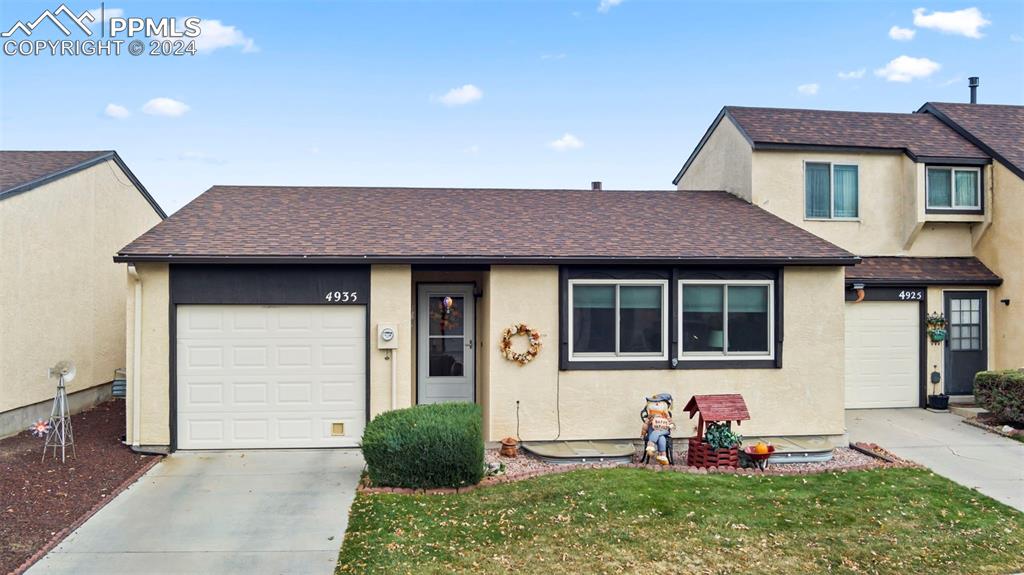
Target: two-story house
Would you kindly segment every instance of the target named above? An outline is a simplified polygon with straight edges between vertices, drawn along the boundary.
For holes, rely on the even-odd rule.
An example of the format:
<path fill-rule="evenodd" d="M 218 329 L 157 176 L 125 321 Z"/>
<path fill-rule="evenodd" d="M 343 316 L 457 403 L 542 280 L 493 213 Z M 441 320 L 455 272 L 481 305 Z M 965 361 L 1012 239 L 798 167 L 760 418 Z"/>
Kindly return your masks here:
<path fill-rule="evenodd" d="M 724 189 L 861 257 L 861 263 L 846 269 L 845 354 L 845 403 L 848 408 L 921 406 L 927 395 L 942 390 L 951 395 L 971 395 L 976 371 L 1024 366 L 1024 239 L 1024 106 L 927 103 L 916 113 L 878 113 L 727 106 L 721 110 L 674 180 L 679 190 Z M 928 333 L 928 315 L 941 313 L 946 323 L 947 339 L 937 343 Z M 933 383 L 933 372 L 939 373 L 939 384 Z"/>

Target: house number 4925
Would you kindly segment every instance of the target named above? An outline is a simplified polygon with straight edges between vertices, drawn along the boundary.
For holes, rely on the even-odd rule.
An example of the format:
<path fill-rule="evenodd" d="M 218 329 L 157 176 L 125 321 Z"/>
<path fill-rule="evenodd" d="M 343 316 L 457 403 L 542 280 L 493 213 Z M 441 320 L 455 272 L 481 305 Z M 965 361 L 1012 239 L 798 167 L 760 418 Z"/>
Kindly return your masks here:
<path fill-rule="evenodd" d="M 923 290 L 901 290 L 897 296 L 900 300 L 907 301 L 919 301 L 923 299 Z"/>
<path fill-rule="evenodd" d="M 345 303 L 356 302 L 358 298 L 357 292 L 339 291 L 331 291 L 326 294 L 325 298 L 327 302 L 336 303 Z"/>

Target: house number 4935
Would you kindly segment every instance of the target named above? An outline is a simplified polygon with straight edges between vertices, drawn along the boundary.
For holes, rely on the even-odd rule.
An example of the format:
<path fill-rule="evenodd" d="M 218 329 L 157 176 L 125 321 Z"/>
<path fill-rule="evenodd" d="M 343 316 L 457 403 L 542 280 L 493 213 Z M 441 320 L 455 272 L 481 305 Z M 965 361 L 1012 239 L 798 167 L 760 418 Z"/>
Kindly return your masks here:
<path fill-rule="evenodd" d="M 353 292 L 343 291 L 331 291 L 326 294 L 325 298 L 327 302 L 336 303 L 345 303 L 356 302 L 358 299 L 358 293 L 354 291 Z"/>

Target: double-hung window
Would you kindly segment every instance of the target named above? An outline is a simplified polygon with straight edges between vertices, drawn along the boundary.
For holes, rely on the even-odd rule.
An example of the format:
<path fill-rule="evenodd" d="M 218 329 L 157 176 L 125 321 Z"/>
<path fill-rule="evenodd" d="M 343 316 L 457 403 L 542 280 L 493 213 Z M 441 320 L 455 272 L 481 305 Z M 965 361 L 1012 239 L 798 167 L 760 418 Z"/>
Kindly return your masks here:
<path fill-rule="evenodd" d="M 980 170 L 976 168 L 927 167 L 926 185 L 927 189 L 927 208 L 942 210 L 980 210 Z"/>
<path fill-rule="evenodd" d="M 637 361 L 667 359 L 668 337 L 668 282 L 664 280 L 588 280 L 569 280 L 569 361 Z"/>
<path fill-rule="evenodd" d="M 805 218 L 810 219 L 854 219 L 858 217 L 858 207 L 859 183 L 858 166 L 817 162 L 805 162 Z"/>
<path fill-rule="evenodd" d="M 771 280 L 681 280 L 679 287 L 680 299 L 679 360 L 737 359 L 774 359 L 773 335 L 774 331 L 774 286 Z"/>

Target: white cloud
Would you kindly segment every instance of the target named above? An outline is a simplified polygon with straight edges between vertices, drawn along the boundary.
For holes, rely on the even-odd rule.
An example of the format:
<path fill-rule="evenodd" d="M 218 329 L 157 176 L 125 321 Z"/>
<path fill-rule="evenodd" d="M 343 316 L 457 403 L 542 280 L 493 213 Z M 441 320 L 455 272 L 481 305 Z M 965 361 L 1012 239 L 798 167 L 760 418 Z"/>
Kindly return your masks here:
<path fill-rule="evenodd" d="M 104 110 L 104 114 L 109 117 L 117 119 L 123 119 L 129 117 L 131 114 L 129 110 L 125 107 L 114 103 L 108 103 Z"/>
<path fill-rule="evenodd" d="M 820 86 L 816 83 L 808 83 L 797 86 L 797 91 L 804 95 L 815 95 L 818 93 Z"/>
<path fill-rule="evenodd" d="M 483 91 L 471 84 L 467 84 L 458 88 L 454 88 L 439 99 L 445 106 L 459 106 L 468 104 L 481 99 L 483 95 Z"/>
<path fill-rule="evenodd" d="M 222 48 L 235 47 L 240 47 L 243 53 L 257 52 L 258 48 L 252 38 L 248 37 L 240 30 L 232 25 L 226 25 L 215 19 L 202 19 L 199 25 L 201 32 L 195 40 L 195 47 L 199 53 L 210 53 Z"/>
<path fill-rule="evenodd" d="M 890 28 L 888 35 L 891 39 L 901 41 L 908 41 L 913 39 L 917 31 L 907 28 L 902 28 L 895 25 Z"/>
<path fill-rule="evenodd" d="M 836 75 L 841 79 L 845 80 L 856 79 L 860 79 L 864 77 L 866 73 L 866 68 L 860 68 L 860 69 L 849 71 L 841 71 Z"/>
<path fill-rule="evenodd" d="M 548 146 L 557 151 L 564 151 L 583 148 L 584 144 L 579 138 L 572 134 L 567 132 L 561 137 L 549 143 Z"/>
<path fill-rule="evenodd" d="M 940 86 L 945 87 L 962 82 L 963 78 L 958 76 L 945 81 L 940 84 Z"/>
<path fill-rule="evenodd" d="M 143 106 L 142 111 L 147 114 L 152 115 L 172 117 L 180 117 L 189 111 L 190 107 L 183 102 L 169 98 L 163 97 L 158 97 L 150 100 Z"/>
<path fill-rule="evenodd" d="M 926 14 L 926 8 L 917 8 L 913 10 L 914 18 L 914 25 L 921 28 L 934 29 L 944 33 L 960 35 L 972 38 L 980 38 L 984 35 L 979 31 L 983 27 L 992 23 L 984 17 L 978 8 L 973 7 L 950 12 L 943 12 L 935 11 L 930 14 Z"/>
<path fill-rule="evenodd" d="M 473 155 L 478 155 L 480 152 L 480 147 L 477 145 L 471 145 L 464 150 L 466 154 Z"/>
<path fill-rule="evenodd" d="M 621 4 L 624 0 L 600 0 L 597 11 L 602 13 L 606 13 L 612 8 Z"/>
<path fill-rule="evenodd" d="M 927 77 L 940 69 L 941 65 L 927 58 L 918 58 L 902 55 L 890 61 L 885 67 L 874 70 L 876 75 L 892 82 L 909 82 L 914 79 Z"/>
<path fill-rule="evenodd" d="M 1019 43 L 1024 42 L 1024 35 L 1014 33 L 1009 36 L 1010 41 L 1015 43 Z"/>

